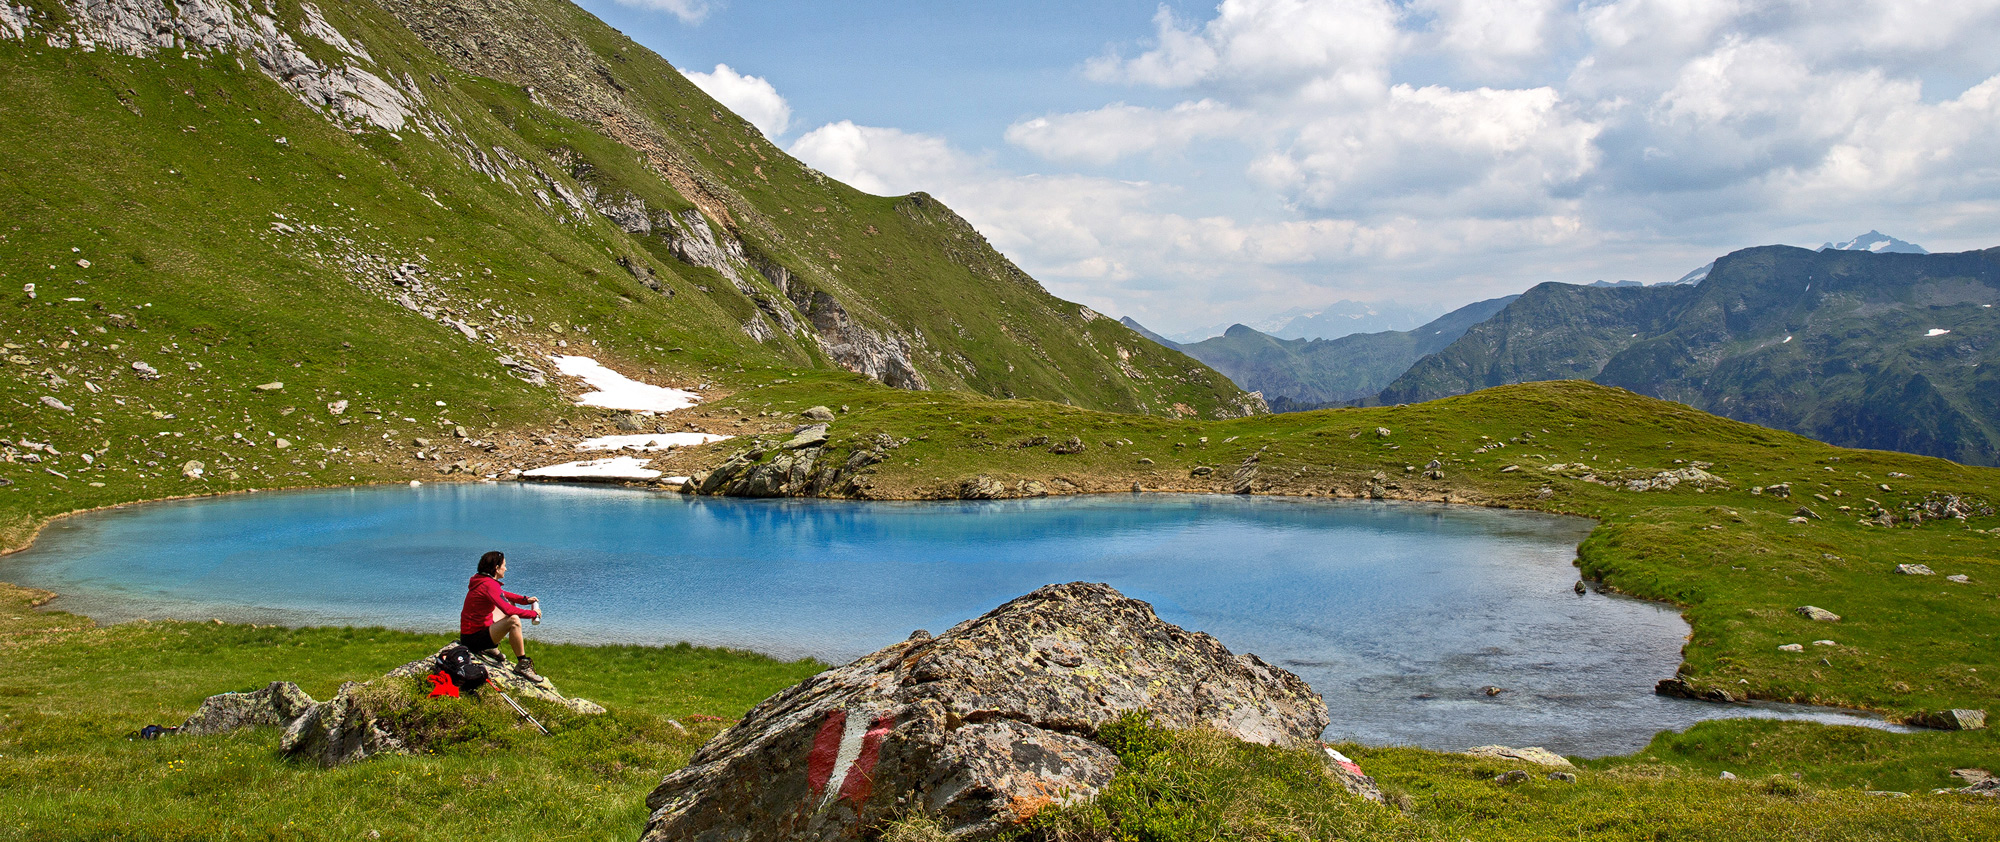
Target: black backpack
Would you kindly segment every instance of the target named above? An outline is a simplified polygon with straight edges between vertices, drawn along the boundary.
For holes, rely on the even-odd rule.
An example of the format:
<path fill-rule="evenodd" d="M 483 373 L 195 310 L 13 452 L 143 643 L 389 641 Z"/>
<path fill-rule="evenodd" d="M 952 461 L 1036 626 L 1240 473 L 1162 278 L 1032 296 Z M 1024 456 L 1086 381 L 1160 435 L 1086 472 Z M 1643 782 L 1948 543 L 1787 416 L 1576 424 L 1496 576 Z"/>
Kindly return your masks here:
<path fill-rule="evenodd" d="M 448 675 L 453 683 L 461 692 L 474 690 L 486 684 L 489 678 L 488 669 L 478 662 L 471 652 L 462 646 L 452 644 L 438 654 L 439 670 Z"/>

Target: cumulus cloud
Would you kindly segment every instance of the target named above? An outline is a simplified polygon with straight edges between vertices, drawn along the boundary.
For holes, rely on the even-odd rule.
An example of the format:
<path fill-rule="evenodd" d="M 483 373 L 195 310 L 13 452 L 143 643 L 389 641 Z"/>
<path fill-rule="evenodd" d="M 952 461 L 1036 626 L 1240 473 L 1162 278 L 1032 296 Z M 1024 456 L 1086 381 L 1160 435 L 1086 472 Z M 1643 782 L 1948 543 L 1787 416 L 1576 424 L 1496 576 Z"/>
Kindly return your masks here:
<path fill-rule="evenodd" d="M 699 23 L 709 15 L 713 8 L 712 4 L 706 0 L 613 0 L 620 5 L 670 13 L 685 23 L 692 24 Z"/>
<path fill-rule="evenodd" d="M 2000 53 L 2000 3 L 1923 0 L 1223 0 L 1206 17 L 1182 18 L 1163 5 L 1132 41 L 1080 62 L 1083 77 L 1110 87 L 1101 106 L 1019 119 L 998 138 L 1045 168 L 1033 174 L 929 135 L 841 122 L 819 127 L 792 144 L 792 154 L 864 190 L 889 195 L 924 189 L 942 198 L 1057 293 L 1164 328 L 1252 317 L 1341 298 L 1399 297 L 1450 306 L 1549 280 L 1670 279 L 1728 249 L 1770 242 L 1818 243 L 1877 227 L 1935 248 L 1988 246 L 2000 219 Z"/>
<path fill-rule="evenodd" d="M 706 93 L 731 111 L 749 121 L 768 137 L 774 139 L 784 134 L 790 123 L 791 109 L 788 103 L 765 78 L 742 75 L 725 64 L 717 64 L 714 70 L 706 73 L 683 70 L 682 74 Z"/>
<path fill-rule="evenodd" d="M 1208 98 L 1163 109 L 1144 108 L 1118 103 L 1095 110 L 1039 117 L 1015 123 L 1006 130 L 1005 140 L 1048 159 L 1106 164 L 1139 152 L 1177 149 L 1197 139 L 1220 136 L 1238 130 L 1252 115 Z"/>

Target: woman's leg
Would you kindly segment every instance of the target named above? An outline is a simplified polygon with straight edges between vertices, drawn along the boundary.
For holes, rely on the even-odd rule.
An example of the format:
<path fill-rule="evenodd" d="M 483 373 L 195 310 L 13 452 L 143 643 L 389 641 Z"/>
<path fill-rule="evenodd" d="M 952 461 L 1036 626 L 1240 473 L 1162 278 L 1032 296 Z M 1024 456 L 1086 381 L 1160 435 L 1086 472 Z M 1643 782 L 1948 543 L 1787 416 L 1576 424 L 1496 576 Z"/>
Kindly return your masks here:
<path fill-rule="evenodd" d="M 497 647 L 503 639 L 508 642 L 516 658 L 525 657 L 525 640 L 519 617 L 509 615 L 502 618 L 488 628 L 488 632 Z"/>

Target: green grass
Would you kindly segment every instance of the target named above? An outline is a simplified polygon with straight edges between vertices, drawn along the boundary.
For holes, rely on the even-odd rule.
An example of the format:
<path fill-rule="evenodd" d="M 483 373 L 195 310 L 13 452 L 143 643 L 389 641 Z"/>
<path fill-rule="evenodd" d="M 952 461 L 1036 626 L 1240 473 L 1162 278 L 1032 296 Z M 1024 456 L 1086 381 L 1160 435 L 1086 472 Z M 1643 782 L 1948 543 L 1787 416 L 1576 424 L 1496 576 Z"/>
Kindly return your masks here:
<path fill-rule="evenodd" d="M 1738 765 L 1738 780 L 1724 780 L 1706 765 L 1662 762 L 1650 750 L 1636 759 L 1586 764 L 1571 783 L 1548 779 L 1544 767 L 1402 748 L 1338 747 L 1377 779 L 1391 807 L 1374 806 L 1346 793 L 1330 776 L 1315 748 L 1285 749 L 1246 744 L 1211 731 L 1156 732 L 1137 751 L 1129 740 L 1118 748 L 1123 767 L 1112 783 L 1092 802 L 1045 810 L 1028 823 L 1017 838 L 1045 842 L 1177 842 L 1184 840 L 1295 840 L 1318 839 L 1425 840 L 1497 839 L 1691 840 L 1761 838 L 1793 840 L 1968 840 L 2000 838 L 2000 813 L 1990 799 L 1957 795 L 1927 795 L 1898 799 L 1869 795 L 1819 768 L 1814 779 L 1797 780 L 1782 769 L 1814 768 L 1811 757 L 1772 767 Z M 1882 735 L 1878 765 L 1938 760 L 1932 752 L 1941 737 Z M 1839 741 L 1856 728 L 1793 727 Z M 1962 750 L 1992 752 L 1992 738 L 1955 739 Z M 1502 786 L 1494 778 L 1514 768 L 1530 773 L 1527 782 Z"/>
<path fill-rule="evenodd" d="M 706 739 L 761 699 L 823 668 L 814 662 L 784 663 L 753 654 L 682 646 L 664 648 L 533 645 L 537 663 L 567 694 L 597 700 L 612 710 L 606 717 L 567 717 L 540 708 L 555 736 L 535 735 L 489 696 L 482 711 L 460 701 L 432 703 L 465 724 L 458 741 L 421 756 L 387 756 L 332 771 L 278 757 L 276 728 L 259 728 L 213 737 L 134 740 L 145 724 L 178 725 L 210 693 L 255 689 L 273 680 L 293 680 L 317 699 L 329 699 L 343 681 L 369 679 L 440 648 L 450 638 L 371 629 L 301 629 L 167 622 L 95 627 L 76 616 L 28 610 L 28 591 L 0 588 L 0 775 L 0 838 L 135 839 L 361 838 L 372 829 L 388 840 L 472 837 L 511 827 L 549 839 L 632 839 L 644 821 L 644 795 Z"/>

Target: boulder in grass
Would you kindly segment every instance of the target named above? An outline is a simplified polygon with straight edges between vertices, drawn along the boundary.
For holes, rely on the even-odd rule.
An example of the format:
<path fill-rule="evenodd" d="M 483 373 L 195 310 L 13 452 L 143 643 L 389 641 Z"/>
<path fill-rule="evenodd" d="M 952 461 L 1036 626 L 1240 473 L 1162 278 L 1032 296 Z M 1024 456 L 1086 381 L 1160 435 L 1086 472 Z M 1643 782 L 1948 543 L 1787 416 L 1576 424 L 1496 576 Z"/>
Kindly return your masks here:
<path fill-rule="evenodd" d="M 825 406 L 821 405 L 811 407 L 800 414 L 811 421 L 828 422 L 835 420 L 835 416 L 832 410 Z"/>
<path fill-rule="evenodd" d="M 1910 718 L 1909 723 L 1939 730 L 1983 730 L 1986 726 L 1986 711 L 1977 709 L 1950 709 L 1919 714 Z"/>
<path fill-rule="evenodd" d="M 1839 622 L 1843 620 L 1841 616 L 1825 609 L 1809 605 L 1795 609 L 1798 614 L 1810 620 L 1825 622 Z"/>
<path fill-rule="evenodd" d="M 1573 764 L 1563 756 L 1542 747 L 1515 748 L 1502 745 L 1490 745 L 1472 748 L 1461 753 L 1468 756 L 1500 760 L 1511 760 L 1558 768 L 1574 768 Z"/>
<path fill-rule="evenodd" d="M 917 810 L 938 819 L 954 839 L 991 838 L 1048 806 L 1088 798 L 1109 782 L 1120 761 L 1091 737 L 1126 711 L 1147 711 L 1164 728 L 1213 728 L 1242 740 L 1275 745 L 1313 744 L 1329 722 L 1322 698 L 1295 675 L 1250 655 L 1233 654 L 1213 637 L 1166 624 L 1146 605 L 1101 584 L 1073 583 L 1044 587 L 935 637 L 923 633 L 828 671 L 767 699 L 697 752 L 684 769 L 669 774 L 646 800 L 651 814 L 642 840 L 860 840 L 885 821 Z"/>
<path fill-rule="evenodd" d="M 224 693 L 211 696 L 175 731 L 184 736 L 205 736 L 253 726 L 288 726 L 317 703 L 294 683 L 286 681 L 274 681 L 257 691 Z"/>
<path fill-rule="evenodd" d="M 332 700 L 312 704 L 287 726 L 279 744 L 281 754 L 331 767 L 362 760 L 378 754 L 400 754 L 424 748 L 413 734 L 405 733 L 396 714 L 410 703 L 408 689 L 439 669 L 438 655 L 433 654 L 393 669 L 380 678 L 367 682 L 345 682 Z M 505 668 L 489 668 L 489 684 L 518 700 L 530 699 L 561 707 L 580 715 L 602 714 L 605 709 L 587 700 L 562 696 L 549 681 L 531 682 Z"/>
<path fill-rule="evenodd" d="M 1922 564 L 1898 564 L 1894 570 L 1894 573 L 1904 575 L 1915 575 L 1926 576 L 1935 575 L 1933 570 L 1926 565 Z"/>

